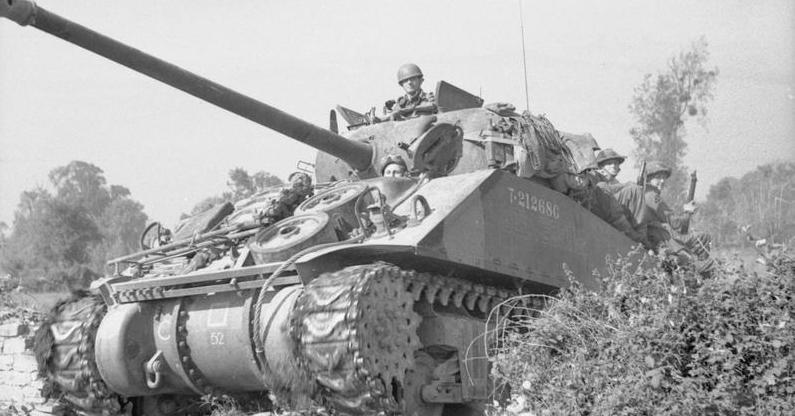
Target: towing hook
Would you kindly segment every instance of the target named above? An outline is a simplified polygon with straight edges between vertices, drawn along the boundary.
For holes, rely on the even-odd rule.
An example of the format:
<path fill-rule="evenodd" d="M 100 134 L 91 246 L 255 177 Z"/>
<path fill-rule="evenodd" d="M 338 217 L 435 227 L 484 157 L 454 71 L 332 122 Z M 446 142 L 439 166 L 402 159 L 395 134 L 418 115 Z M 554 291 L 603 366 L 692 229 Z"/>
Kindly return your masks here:
<path fill-rule="evenodd" d="M 147 387 L 154 390 L 160 387 L 162 383 L 163 355 L 162 351 L 158 350 L 147 362 L 145 365 L 145 375 Z"/>

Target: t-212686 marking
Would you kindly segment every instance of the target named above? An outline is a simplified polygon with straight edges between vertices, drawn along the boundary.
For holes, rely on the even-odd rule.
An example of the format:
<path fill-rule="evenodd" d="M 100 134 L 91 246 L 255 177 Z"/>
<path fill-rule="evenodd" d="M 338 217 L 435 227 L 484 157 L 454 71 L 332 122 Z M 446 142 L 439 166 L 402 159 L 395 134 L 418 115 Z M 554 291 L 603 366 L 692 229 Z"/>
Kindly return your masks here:
<path fill-rule="evenodd" d="M 509 205 L 516 205 L 530 211 L 536 212 L 542 215 L 555 219 L 559 219 L 560 215 L 559 205 L 549 200 L 543 199 L 524 191 L 515 189 L 511 187 L 507 187 L 509 194 Z"/>

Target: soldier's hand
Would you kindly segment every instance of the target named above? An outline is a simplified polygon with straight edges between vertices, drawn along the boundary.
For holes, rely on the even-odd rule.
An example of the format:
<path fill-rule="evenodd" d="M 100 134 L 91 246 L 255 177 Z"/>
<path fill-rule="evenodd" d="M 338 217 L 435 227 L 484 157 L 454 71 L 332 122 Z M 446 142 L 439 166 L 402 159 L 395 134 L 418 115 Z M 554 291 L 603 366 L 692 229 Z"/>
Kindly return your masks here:
<path fill-rule="evenodd" d="M 684 212 L 688 213 L 692 213 L 691 214 L 696 212 L 697 208 L 695 201 L 691 201 L 687 203 L 683 206 L 683 208 Z"/>

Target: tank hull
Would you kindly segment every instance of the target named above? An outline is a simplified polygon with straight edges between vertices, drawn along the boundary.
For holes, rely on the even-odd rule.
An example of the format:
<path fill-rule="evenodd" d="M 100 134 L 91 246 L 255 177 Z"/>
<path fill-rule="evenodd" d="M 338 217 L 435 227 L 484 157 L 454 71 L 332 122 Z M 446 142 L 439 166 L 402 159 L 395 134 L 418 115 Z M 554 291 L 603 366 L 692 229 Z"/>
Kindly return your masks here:
<path fill-rule="evenodd" d="M 415 194 L 426 199 L 432 211 L 420 223 L 390 235 L 370 238 L 366 242 L 320 250 L 300 258 L 297 263 L 302 279 L 309 280 L 323 270 L 353 264 L 360 258 L 377 258 L 417 270 L 448 272 L 482 283 L 497 283 L 513 287 L 518 284 L 538 292 L 548 292 L 569 284 L 563 266 L 586 286 L 595 289 L 599 287 L 593 276 L 593 270 L 605 271 L 605 257 L 624 255 L 630 251 L 633 244 L 631 240 L 571 199 L 542 185 L 499 170 L 482 170 L 474 172 L 434 179 L 420 188 Z M 395 208 L 397 214 L 410 215 L 411 204 L 407 202 Z"/>

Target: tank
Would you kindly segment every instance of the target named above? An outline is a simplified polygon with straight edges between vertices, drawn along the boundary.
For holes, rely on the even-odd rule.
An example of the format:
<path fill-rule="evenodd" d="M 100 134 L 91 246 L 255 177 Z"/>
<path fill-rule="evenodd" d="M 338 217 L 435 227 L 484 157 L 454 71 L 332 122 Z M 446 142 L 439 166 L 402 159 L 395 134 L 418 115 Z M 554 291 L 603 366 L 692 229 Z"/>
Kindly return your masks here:
<path fill-rule="evenodd" d="M 568 269 L 585 287 L 599 287 L 591 272 L 604 269 L 604 257 L 629 252 L 632 241 L 571 198 L 549 187 L 549 166 L 556 161 L 575 171 L 592 161 L 592 137 L 558 133 L 545 118 L 516 112 L 510 104 L 483 105 L 483 100 L 442 81 L 436 88 L 437 114 L 418 117 L 375 117 L 339 107 L 331 112 L 330 128 L 321 128 L 64 19 L 28 1 L 0 1 L 0 15 L 52 34 L 319 150 L 312 175 L 296 174 L 288 186 L 215 208 L 189 219 L 172 233 L 156 225 L 144 231 L 141 251 L 108 262 L 112 272 L 92 285 L 91 290 L 57 306 L 37 337 L 38 360 L 52 387 L 79 414 L 101 414 L 178 415 L 203 413 L 201 402 L 222 397 L 289 408 L 330 407 L 339 414 L 480 415 L 500 390 L 492 381 L 488 358 L 490 313 L 509 313 L 505 301 L 517 294 L 551 294 L 569 284 Z M 411 175 L 401 178 L 381 177 L 382 159 L 395 154 L 406 160 Z M 340 132 L 337 116 L 348 121 L 347 130 Z"/>

